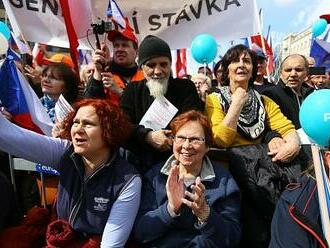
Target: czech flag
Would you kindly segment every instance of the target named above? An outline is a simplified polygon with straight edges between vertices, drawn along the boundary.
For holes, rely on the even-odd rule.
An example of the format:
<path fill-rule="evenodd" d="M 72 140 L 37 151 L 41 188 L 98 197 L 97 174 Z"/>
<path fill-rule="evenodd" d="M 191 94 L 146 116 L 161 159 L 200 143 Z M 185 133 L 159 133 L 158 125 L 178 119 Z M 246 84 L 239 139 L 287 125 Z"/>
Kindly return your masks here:
<path fill-rule="evenodd" d="M 49 136 L 51 136 L 51 132 L 53 124 L 45 109 L 26 79 L 17 68 L 13 56 L 8 55 L 2 64 L 0 70 L 0 99 L 2 104 L 13 117 L 12 122 L 24 128 Z"/>

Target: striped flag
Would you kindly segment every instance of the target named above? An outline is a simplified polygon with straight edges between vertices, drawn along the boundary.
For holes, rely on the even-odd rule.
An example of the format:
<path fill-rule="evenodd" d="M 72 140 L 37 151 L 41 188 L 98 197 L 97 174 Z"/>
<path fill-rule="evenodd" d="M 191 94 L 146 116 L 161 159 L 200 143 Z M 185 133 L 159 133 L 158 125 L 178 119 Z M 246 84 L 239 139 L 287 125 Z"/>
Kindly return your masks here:
<path fill-rule="evenodd" d="M 330 43 L 316 38 L 317 39 L 313 39 L 311 47 L 310 56 L 314 58 L 316 63 L 316 66 L 322 66 L 326 67 L 326 70 L 330 70 Z"/>
<path fill-rule="evenodd" d="M 110 0 L 108 6 L 108 8 L 106 13 L 108 18 L 115 22 L 121 29 L 124 29 L 126 27 L 126 23 L 125 18 L 122 12 L 117 4 L 114 0 Z"/>
<path fill-rule="evenodd" d="M 22 127 L 50 136 L 53 124 L 45 109 L 36 95 L 23 75 L 17 68 L 13 57 L 9 55 L 2 64 L 0 70 L 0 99 L 2 104 L 13 117 L 13 122 Z"/>
<path fill-rule="evenodd" d="M 18 50 L 20 54 L 25 54 L 25 53 L 29 54 L 31 53 L 30 49 L 25 43 L 21 41 L 20 37 L 16 37 L 14 33 L 12 32 L 11 31 L 10 43 L 10 47 L 15 50 Z"/>
<path fill-rule="evenodd" d="M 186 53 L 186 49 L 177 49 L 177 53 L 176 68 L 176 74 L 178 78 L 182 78 L 183 76 L 187 75 L 187 64 Z"/>
<path fill-rule="evenodd" d="M 270 74 L 274 69 L 273 58 L 273 53 L 272 49 L 265 38 L 263 36 L 266 52 L 265 50 L 268 60 L 268 70 Z M 258 50 L 256 49 L 264 50 L 262 49 L 262 45 L 261 36 L 259 35 L 253 35 L 255 36 L 251 36 L 251 48 L 254 50 Z"/>

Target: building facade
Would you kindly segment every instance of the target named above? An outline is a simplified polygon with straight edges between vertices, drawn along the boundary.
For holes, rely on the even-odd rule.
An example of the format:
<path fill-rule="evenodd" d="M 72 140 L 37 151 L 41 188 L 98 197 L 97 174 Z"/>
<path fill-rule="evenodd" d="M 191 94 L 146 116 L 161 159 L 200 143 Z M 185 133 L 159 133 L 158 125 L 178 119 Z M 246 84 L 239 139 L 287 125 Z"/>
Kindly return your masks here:
<path fill-rule="evenodd" d="M 289 35 L 284 38 L 281 44 L 281 58 L 284 58 L 292 54 L 300 54 L 306 56 L 310 56 L 310 52 L 312 37 L 311 27 L 309 27 L 305 29 L 298 33 L 289 34 Z"/>

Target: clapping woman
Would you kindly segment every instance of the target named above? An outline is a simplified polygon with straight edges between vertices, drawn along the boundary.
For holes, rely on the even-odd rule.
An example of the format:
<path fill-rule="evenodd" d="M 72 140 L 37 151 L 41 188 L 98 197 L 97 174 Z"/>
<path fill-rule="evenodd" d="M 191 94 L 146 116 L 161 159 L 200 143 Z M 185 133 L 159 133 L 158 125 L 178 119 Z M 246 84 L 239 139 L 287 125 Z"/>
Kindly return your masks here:
<path fill-rule="evenodd" d="M 204 115 L 197 111 L 192 110 L 182 114 L 175 118 L 170 125 L 173 136 L 173 154 L 165 163 L 161 163 L 153 167 L 146 175 L 143 185 L 141 205 L 134 229 L 135 238 L 146 247 L 236 247 L 240 239 L 240 195 L 238 187 L 230 174 L 221 163 L 210 160 L 206 154 L 212 142 L 212 135 L 209 123 Z"/>

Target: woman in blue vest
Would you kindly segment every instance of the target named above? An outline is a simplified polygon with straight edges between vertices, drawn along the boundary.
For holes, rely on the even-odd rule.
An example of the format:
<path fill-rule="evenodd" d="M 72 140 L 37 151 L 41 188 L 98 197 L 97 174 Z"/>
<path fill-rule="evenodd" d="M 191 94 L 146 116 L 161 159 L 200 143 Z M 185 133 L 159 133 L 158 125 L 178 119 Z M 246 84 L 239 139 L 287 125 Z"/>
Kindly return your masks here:
<path fill-rule="evenodd" d="M 57 217 L 69 224 L 80 239 L 87 239 L 92 235 L 98 235 L 102 238 L 101 246 L 108 247 L 123 247 L 127 241 L 137 213 L 140 201 L 141 178 L 131 164 L 121 159 L 117 154 L 117 149 L 129 134 L 130 126 L 128 120 L 121 110 L 111 105 L 106 100 L 86 99 L 74 105 L 74 110 L 67 118 L 64 123 L 64 129 L 61 135 L 62 139 L 43 136 L 19 127 L 11 123 L 0 114 L 0 149 L 25 159 L 53 167 L 60 172 L 60 179 L 57 200 Z"/>

